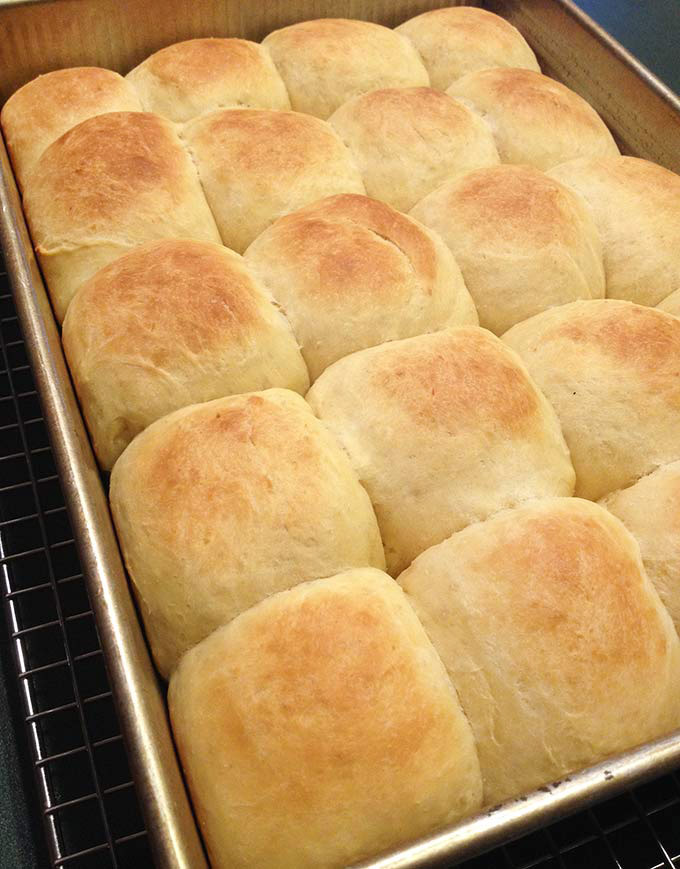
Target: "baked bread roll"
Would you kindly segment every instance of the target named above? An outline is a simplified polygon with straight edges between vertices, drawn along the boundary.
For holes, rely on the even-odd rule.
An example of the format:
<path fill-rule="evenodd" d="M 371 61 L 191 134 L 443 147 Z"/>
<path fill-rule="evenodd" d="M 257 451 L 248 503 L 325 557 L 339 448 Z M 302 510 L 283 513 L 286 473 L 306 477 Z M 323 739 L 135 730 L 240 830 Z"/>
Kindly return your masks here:
<path fill-rule="evenodd" d="M 23 189 L 29 174 L 46 148 L 66 132 L 86 119 L 104 113 L 120 111 L 140 111 L 142 107 L 134 89 L 117 73 L 111 70 L 94 67 L 79 67 L 54 71 L 40 76 L 23 86 L 10 97 L 2 108 L 0 119 L 4 136 L 19 185 Z"/>
<path fill-rule="evenodd" d="M 596 227 L 585 203 L 580 197 L 532 167 L 500 165 L 471 172 L 447 182 L 418 203 L 410 213 L 442 237 L 454 255 L 477 307 L 481 325 L 500 335 L 513 325 L 547 308 L 580 299 L 604 297 L 604 274 L 601 244 Z"/>
<path fill-rule="evenodd" d="M 537 496 L 573 494 L 574 473 L 555 413 L 529 377 L 519 358 L 490 333 L 476 327 L 462 327 L 390 343 L 352 354 L 328 368 L 309 391 L 307 401 L 345 449 L 374 506 L 382 534 L 389 572 L 396 576 L 421 552 L 458 530 L 500 509 Z"/>
<path fill-rule="evenodd" d="M 265 600 L 210 636 L 185 656 L 170 683 L 169 704 L 174 734 L 212 867 L 343 867 L 424 834 L 473 812 L 481 806 L 481 777 L 471 732 L 445 670 L 398 584 L 377 570 L 358 569 L 301 585 Z"/>
<path fill-rule="evenodd" d="M 666 313 L 618 300 L 578 301 L 544 312 L 514 327 L 504 335 L 504 341 L 520 354 L 530 373 L 557 412 L 576 472 L 576 495 L 594 500 L 628 485 L 658 466 L 680 458 L 680 321 Z"/>
<path fill-rule="evenodd" d="M 235 38 L 205 38 L 188 40 L 168 46 L 153 54 L 127 74 L 126 78 L 138 93 L 145 110 L 157 113 L 175 122 L 185 122 L 205 112 L 231 107 L 249 107 L 282 110 L 290 109 L 290 103 L 286 89 L 266 49 L 254 42 Z"/>
<path fill-rule="evenodd" d="M 493 131 L 500 158 L 503 163 L 526 164 L 545 170 L 565 161 L 580 157 L 605 157 L 618 156 L 619 152 L 611 134 L 598 114 L 583 98 L 562 84 L 533 70 L 521 69 L 495 68 L 470 73 L 453 83 L 446 92 L 467 104 L 484 118 Z"/>
<path fill-rule="evenodd" d="M 416 47 L 429 74 L 432 87 L 444 90 L 456 80 L 469 72 L 492 67 L 505 67 L 526 68 L 541 72 L 534 53 L 518 30 L 503 18 L 483 9 L 467 6 L 459 6 L 432 10 L 421 14 L 396 27 L 396 31 L 409 39 Z"/>
<path fill-rule="evenodd" d="M 343 105 L 328 120 L 353 154 L 363 178 L 367 194 L 403 211 L 408 211 L 424 196 L 455 174 L 498 163 L 499 159 L 493 137 L 487 125 L 467 107 L 443 93 L 429 88 L 380 89 L 354 98 Z"/>
<path fill-rule="evenodd" d="M 391 340 L 408 337 L 452 325 L 477 324 L 477 314 L 454 258 L 440 239 L 418 223 L 382 203 L 363 196 L 346 194 L 329 197 L 278 220 L 253 242 L 245 253 L 245 260 L 269 287 L 289 318 L 313 380 L 328 366 L 349 353 Z"/>
<path fill-rule="evenodd" d="M 155 420 L 181 407 L 229 395 L 280 386 L 304 393 L 309 385 L 308 373 L 289 323 L 273 304 L 268 293 L 237 254 L 221 246 L 188 240 L 166 240 L 137 247 L 97 272 L 76 294 L 64 319 L 62 339 L 72 376 L 101 467 L 108 471 L 132 438 Z"/>
<path fill-rule="evenodd" d="M 225 244 L 240 253 L 270 224 L 279 217 L 325 196 L 343 192 L 365 193 L 364 185 L 348 151 L 332 129 L 322 121 L 300 113 L 242 109 L 232 109 L 213 113 L 192 121 L 184 127 L 183 136 L 196 163 L 203 186 Z"/>
<path fill-rule="evenodd" d="M 660 310 L 672 314 L 677 317 L 680 317 L 680 289 L 671 294 L 656 306 Z"/>
<path fill-rule="evenodd" d="M 664 734 L 680 726 L 680 643 L 669 617 L 642 566 L 637 543 L 620 523 L 599 506 L 579 499 L 547 499 L 506 511 L 460 532 L 424 553 L 399 579 L 449 673 L 474 734 L 482 770 L 485 804 L 493 805 Z"/>
<path fill-rule="evenodd" d="M 350 98 L 379 88 L 394 87 L 428 86 L 431 82 L 415 47 L 403 36 L 383 26 L 365 21 L 336 18 L 305 21 L 272 32 L 261 43 L 268 49 L 288 91 L 293 109 L 325 119 Z"/>
<path fill-rule="evenodd" d="M 605 159 L 580 159 L 557 166 L 550 171 L 551 176 L 582 195 L 589 204 L 603 243 L 607 296 L 654 306 L 680 287 L 680 176 L 654 163 L 632 157 L 625 156 Z"/>
<path fill-rule="evenodd" d="M 101 115 L 83 122 L 62 136 L 46 150 L 29 176 L 24 193 L 24 208 L 37 254 L 58 320 L 62 321 L 69 303 L 78 288 L 99 269 L 141 242 L 171 237 L 182 237 L 219 243 L 220 237 L 190 157 L 184 150 L 172 123 L 153 114 L 121 112 Z"/>
<path fill-rule="evenodd" d="M 275 389 L 216 400 L 183 408 L 153 423 L 133 441 L 113 467 L 110 490 L 111 507 L 125 561 L 134 588 L 158 670 L 167 678 L 183 653 L 221 625 L 270 594 L 306 580 L 358 566 L 384 567 L 384 557 L 375 516 L 367 495 L 353 473 L 349 461 L 300 396 L 287 390 Z"/>
<path fill-rule="evenodd" d="M 680 460 L 659 468 L 630 487 L 609 495 L 600 503 L 621 520 L 639 543 L 645 569 L 675 623 L 676 628 L 680 633 Z"/>

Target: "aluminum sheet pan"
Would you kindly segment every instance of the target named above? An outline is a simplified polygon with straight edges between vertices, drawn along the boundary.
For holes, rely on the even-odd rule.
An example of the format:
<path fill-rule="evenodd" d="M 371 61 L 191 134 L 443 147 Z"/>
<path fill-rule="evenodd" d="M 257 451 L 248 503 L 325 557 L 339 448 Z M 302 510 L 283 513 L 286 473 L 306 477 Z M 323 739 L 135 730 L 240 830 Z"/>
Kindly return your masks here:
<path fill-rule="evenodd" d="M 159 866 L 187 869 L 206 867 L 206 861 L 173 746 L 164 703 L 164 690 L 155 674 L 128 587 L 102 483 L 64 361 L 58 331 L 33 252 L 4 144 L 0 141 L 0 238 L 81 559 L 149 834 Z M 260 39 L 268 32 L 293 21 L 326 16 L 363 18 L 392 26 L 431 7 L 462 4 L 423 0 L 305 0 L 246 3 L 235 0 L 127 0 L 57 0 L 51 3 L 0 1 L 0 102 L 37 74 L 65 66 L 94 64 L 125 72 L 159 46 L 199 35 L 229 35 Z M 543 69 L 585 96 L 604 117 L 625 153 L 646 157 L 680 173 L 680 100 L 568 0 L 491 0 L 479 4 L 502 14 L 518 26 L 537 53 Z M 361 863 L 362 869 L 396 869 L 444 865 L 473 855 L 680 764 L 680 732 L 552 784 L 387 855 Z"/>

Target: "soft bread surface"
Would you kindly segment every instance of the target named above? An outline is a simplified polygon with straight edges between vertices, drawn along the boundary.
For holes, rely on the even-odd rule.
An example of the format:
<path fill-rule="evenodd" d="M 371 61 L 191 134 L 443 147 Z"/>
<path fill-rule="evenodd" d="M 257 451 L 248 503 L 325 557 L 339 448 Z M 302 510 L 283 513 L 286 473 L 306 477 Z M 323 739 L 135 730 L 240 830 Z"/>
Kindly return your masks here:
<path fill-rule="evenodd" d="M 562 84 L 533 70 L 498 68 L 469 73 L 452 84 L 446 92 L 467 104 L 484 118 L 493 131 L 501 162 L 531 165 L 539 169 L 546 170 L 560 163 L 580 157 L 618 156 L 619 151 L 609 131 L 595 110 L 580 96 Z"/>
<path fill-rule="evenodd" d="M 680 460 L 659 468 L 630 487 L 608 496 L 600 503 L 621 520 L 639 543 L 645 568 L 674 622 L 676 629 L 680 633 Z"/>
<path fill-rule="evenodd" d="M 680 318 L 680 289 L 671 294 L 655 307 L 660 310 L 671 314 Z"/>
<path fill-rule="evenodd" d="M 519 358 L 489 332 L 475 327 L 461 327 L 390 343 L 356 353 L 335 363 L 322 374 L 307 395 L 308 402 L 346 450 L 359 477 L 371 497 L 381 529 L 389 572 L 396 575 L 426 548 L 448 537 L 451 533 L 498 510 L 536 496 L 573 494 L 574 473 L 555 413 L 529 377 Z"/>
<path fill-rule="evenodd" d="M 407 37 L 416 47 L 429 74 L 432 87 L 444 90 L 456 80 L 469 72 L 492 67 L 506 67 L 525 68 L 540 71 L 535 55 L 519 31 L 507 21 L 494 13 L 475 7 L 459 6 L 428 11 L 409 20 L 396 28 L 397 32 Z"/>
<path fill-rule="evenodd" d="M 408 841 L 473 812 L 481 806 L 481 776 L 471 733 L 446 672 L 404 595 L 395 582 L 377 570 L 359 569 L 311 582 L 272 596 L 213 634 L 184 658 L 170 684 L 169 701 L 173 730 L 213 867 L 274 867 L 290 869 L 343 866 Z"/>
<path fill-rule="evenodd" d="M 577 159 L 551 169 L 551 176 L 581 194 L 589 204 L 603 243 L 608 297 L 624 299 L 646 305 L 655 305 L 680 288 L 680 176 L 654 163 L 633 157 L 624 156 L 605 159 Z"/>
<path fill-rule="evenodd" d="M 680 645 L 672 623 L 643 568 L 637 544 L 621 524 L 598 505 L 572 498 L 537 501 L 503 513 L 465 529 L 422 555 L 398 578 L 447 668 L 473 731 L 482 769 L 485 805 L 493 805 L 612 755 L 660 736 L 680 726 Z"/>
<path fill-rule="evenodd" d="M 263 40 L 263 44 L 269 51 L 286 85 L 293 109 L 326 119 L 341 105 L 351 98 L 369 91 L 387 87 L 430 86 L 429 76 L 414 46 L 403 36 L 383 26 L 365 21 L 341 19 L 312 20 L 298 23 L 273 32 Z"/>
<path fill-rule="evenodd" d="M 188 40 L 168 46 L 153 54 L 125 76 L 139 95 L 145 110 L 157 113 L 175 122 L 185 122 L 205 112 L 231 107 L 252 107 L 286 111 L 291 107 L 286 89 L 266 49 L 254 42 L 235 38 L 205 38 Z"/>
<path fill-rule="evenodd" d="M 353 154 L 362 176 L 368 195 L 403 211 L 408 211 L 424 196 L 455 174 L 498 163 L 499 158 L 492 134 L 487 125 L 472 111 L 446 94 L 430 88 L 404 88 L 376 90 L 348 101 L 333 114 L 329 121 Z"/>
<path fill-rule="evenodd" d="M 170 122 L 153 114 L 120 112 L 101 115 L 85 121 L 63 135 L 46 150 L 29 176 L 25 189 L 24 206 L 34 244 L 50 293 L 57 318 L 62 321 L 68 305 L 78 288 L 100 268 L 138 244 L 167 237 L 182 237 L 219 243 L 220 236 L 202 190 L 195 168 Z"/>
<path fill-rule="evenodd" d="M 23 189 L 29 174 L 46 148 L 66 132 L 86 119 L 104 113 L 120 111 L 140 111 L 142 106 L 133 88 L 115 71 L 94 67 L 79 67 L 54 71 L 38 77 L 25 85 L 13 94 L 4 105 L 0 117 L 4 136 L 12 161 L 15 174 Z"/>
<path fill-rule="evenodd" d="M 680 458 L 680 320 L 660 311 L 623 301 L 606 299 L 576 302 L 544 312 L 514 327 L 504 335 L 504 341 L 520 354 L 530 373 L 557 412 L 576 472 L 576 495 L 594 500 L 628 485 L 660 465 Z"/>
<path fill-rule="evenodd" d="M 446 183 L 420 201 L 410 213 L 442 237 L 454 255 L 477 307 L 481 325 L 500 335 L 513 325 L 550 307 L 581 299 L 604 297 L 604 274 L 601 243 L 593 220 L 584 201 L 565 187 L 532 167 L 501 165 L 471 172 Z"/>
<path fill-rule="evenodd" d="M 183 136 L 195 160 L 203 186 L 225 244 L 240 253 L 270 224 L 279 217 L 323 197 L 339 193 L 365 193 L 364 185 L 348 151 L 331 127 L 318 119 L 300 113 L 242 109 L 232 109 L 213 113 L 192 121 L 183 128 Z"/>
<path fill-rule="evenodd" d="M 352 352 L 395 339 L 408 337 L 452 325 L 477 324 L 477 314 L 454 258 L 440 239 L 420 224 L 380 202 L 358 195 L 347 194 L 326 198 L 278 220 L 256 239 L 246 251 L 245 259 L 272 292 L 290 320 L 313 380 L 331 363 Z"/>
<path fill-rule="evenodd" d="M 101 466 L 109 470 L 132 438 L 155 420 L 183 406 L 229 395 L 280 386 L 304 393 L 309 385 L 308 373 L 289 323 L 273 304 L 267 292 L 238 255 L 222 246 L 187 240 L 166 240 L 139 246 L 102 269 L 81 288 L 70 305 L 64 322 L 62 338 L 70 369 Z"/>
<path fill-rule="evenodd" d="M 299 395 L 286 390 L 274 389 L 216 400 L 182 409 L 153 423 L 132 442 L 114 466 L 110 490 L 111 507 L 126 565 L 132 580 L 158 670 L 167 677 L 183 653 L 221 625 L 270 594 L 314 577 L 324 577 L 355 566 L 384 567 L 384 557 L 374 511 L 347 458 Z"/>

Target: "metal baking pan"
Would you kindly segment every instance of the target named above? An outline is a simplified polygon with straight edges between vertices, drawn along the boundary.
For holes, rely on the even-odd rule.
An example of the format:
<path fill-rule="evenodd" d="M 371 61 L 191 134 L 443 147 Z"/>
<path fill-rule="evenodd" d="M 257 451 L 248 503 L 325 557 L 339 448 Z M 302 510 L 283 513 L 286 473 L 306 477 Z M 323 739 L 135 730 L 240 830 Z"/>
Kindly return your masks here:
<path fill-rule="evenodd" d="M 33 252 L 4 144 L 0 139 L 0 237 L 24 335 L 73 526 L 150 839 L 159 866 L 198 869 L 207 865 L 173 746 L 165 708 L 164 690 L 154 671 L 128 586 L 102 483 L 62 355 L 59 335 Z M 393 26 L 429 8 L 457 3 L 435 0 L 272 0 L 268 3 L 244 3 L 237 0 L 126 0 L 56 0 L 45 2 L 0 1 L 0 103 L 18 87 L 40 73 L 67 66 L 98 65 L 125 72 L 156 49 L 173 42 L 201 35 L 233 35 L 259 40 L 271 30 L 299 20 L 326 16 L 362 18 Z M 646 157 L 680 173 L 680 100 L 568 0 L 491 0 L 479 4 L 505 16 L 519 27 L 536 52 L 543 69 L 586 97 L 605 119 L 625 153 Z M 401 869 L 448 864 L 475 854 L 680 764 L 680 732 L 542 788 L 385 856 L 362 863 L 363 869 Z"/>

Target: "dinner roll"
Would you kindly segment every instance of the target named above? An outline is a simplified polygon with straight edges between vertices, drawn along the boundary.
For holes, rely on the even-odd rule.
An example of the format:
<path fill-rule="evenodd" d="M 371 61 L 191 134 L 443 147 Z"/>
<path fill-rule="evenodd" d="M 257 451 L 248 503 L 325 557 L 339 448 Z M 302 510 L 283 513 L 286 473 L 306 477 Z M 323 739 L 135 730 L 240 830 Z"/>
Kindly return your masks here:
<path fill-rule="evenodd" d="M 22 87 L 7 100 L 0 115 L 2 128 L 17 179 L 23 189 L 29 174 L 46 148 L 67 131 L 90 117 L 109 112 L 122 111 L 139 111 L 142 107 L 134 89 L 117 73 L 111 70 L 94 67 L 80 67 L 54 71 L 38 77 Z"/>
<path fill-rule="evenodd" d="M 557 412 L 576 472 L 576 495 L 594 500 L 630 484 L 656 467 L 680 458 L 680 320 L 659 311 L 616 299 L 574 302 L 539 314 L 515 326 L 504 335 L 504 341 L 521 355 L 529 371 Z"/>
<path fill-rule="evenodd" d="M 455 256 L 477 307 L 481 325 L 500 335 L 516 323 L 550 307 L 583 298 L 604 297 L 604 275 L 601 244 L 596 227 L 585 203 L 569 190 L 532 167 L 500 165 L 471 172 L 448 182 L 431 193 L 415 206 L 411 214 L 427 226 L 439 233 Z"/>
<path fill-rule="evenodd" d="M 374 512 L 346 457 L 300 396 L 287 390 L 272 389 L 185 407 L 155 422 L 135 438 L 116 463 L 111 476 L 110 501 L 120 543 L 159 671 L 167 677 L 183 653 L 214 630 L 268 595 L 314 577 L 324 577 L 355 566 L 384 567 L 384 557 Z"/>
<path fill-rule="evenodd" d="M 464 530 L 423 554 L 399 579 L 448 670 L 474 734 L 482 770 L 485 804 L 493 805 L 680 727 L 680 643 L 669 617 L 642 566 L 638 546 L 620 522 L 595 504 L 571 498 L 540 500 L 500 514 Z"/>
<path fill-rule="evenodd" d="M 611 494 L 600 503 L 621 520 L 639 543 L 645 568 L 675 624 L 676 628 L 680 632 L 680 460 L 657 469 L 630 487 Z"/>
<path fill-rule="evenodd" d="M 303 21 L 270 33 L 263 41 L 263 45 L 268 49 L 287 88 L 293 109 L 325 119 L 350 98 L 379 88 L 392 87 L 428 86 L 431 81 L 415 47 L 403 36 L 383 26 L 364 21 L 337 18 Z"/>
<path fill-rule="evenodd" d="M 607 290 L 607 297 L 626 299 L 641 304 L 654 306 L 680 287 L 680 176 L 658 165 L 645 160 L 625 156 L 608 158 L 583 158 L 560 165 L 551 170 L 552 177 L 581 194 L 589 204 L 603 243 Z"/>
<path fill-rule="evenodd" d="M 267 292 L 238 255 L 221 246 L 189 240 L 166 240 L 137 247 L 96 273 L 76 294 L 64 320 L 62 338 L 67 359 L 100 465 L 108 471 L 132 438 L 155 420 L 180 407 L 232 394 L 282 386 L 304 393 L 309 385 L 308 372 L 289 324 L 273 304 Z"/>
<path fill-rule="evenodd" d="M 404 843 L 473 812 L 481 806 L 481 776 L 471 731 L 443 666 L 398 584 L 375 569 L 358 569 L 306 583 L 268 598 L 213 634 L 185 656 L 170 683 L 169 703 L 174 735 L 213 867 L 338 868 Z"/>
<path fill-rule="evenodd" d="M 407 211 L 420 199 L 455 174 L 498 163 L 499 159 L 493 137 L 487 125 L 467 107 L 443 93 L 429 88 L 380 89 L 352 99 L 336 111 L 329 121 L 353 154 L 362 175 L 368 195 L 383 201 L 400 210 Z"/>
<path fill-rule="evenodd" d="M 476 327 L 462 327 L 390 343 L 358 352 L 335 363 L 322 374 L 307 395 L 308 402 L 346 450 L 359 477 L 372 499 L 382 534 L 389 572 L 396 575 L 426 548 L 448 537 L 451 533 L 498 510 L 536 496 L 573 494 L 574 473 L 555 413 L 529 377 L 519 358 L 490 333 Z"/>
<path fill-rule="evenodd" d="M 184 127 L 183 136 L 195 160 L 206 195 L 215 216 L 224 244 L 241 253 L 270 224 L 279 217 L 325 196 L 343 192 L 365 193 L 364 185 L 348 151 L 332 129 L 322 121 L 301 113 L 242 109 L 232 109 L 213 113 L 194 120 Z"/>
<path fill-rule="evenodd" d="M 619 151 L 609 131 L 595 110 L 580 96 L 562 84 L 533 70 L 504 68 L 495 68 L 468 73 L 449 87 L 446 93 L 463 101 L 482 116 L 493 131 L 501 161 L 505 163 L 528 164 L 544 170 L 571 159 L 586 156 L 599 157 L 618 156 Z"/>
<path fill-rule="evenodd" d="M 506 20 L 488 11 L 475 7 L 460 6 L 433 10 L 420 14 L 397 27 L 395 31 L 407 37 L 416 47 L 429 74 L 432 86 L 444 91 L 452 82 L 469 72 L 492 67 L 519 67 L 540 71 L 535 55 L 519 31 Z"/>
<path fill-rule="evenodd" d="M 659 310 L 672 314 L 677 317 L 680 317 L 680 289 L 679 289 L 667 297 L 656 306 Z"/>
<path fill-rule="evenodd" d="M 278 220 L 250 245 L 244 259 L 270 288 L 291 322 L 313 380 L 330 364 L 349 353 L 395 339 L 408 337 L 452 325 L 477 324 L 475 308 L 454 259 L 442 241 L 424 227 L 382 203 L 353 193 L 329 197 Z"/>
<path fill-rule="evenodd" d="M 168 46 L 153 54 L 125 76 L 139 95 L 145 110 L 155 112 L 175 122 L 185 122 L 205 112 L 224 108 L 245 106 L 278 110 L 290 109 L 290 103 L 286 89 L 266 49 L 256 43 L 242 39 L 203 38 L 188 40 Z"/>
<path fill-rule="evenodd" d="M 49 289 L 56 316 L 61 321 L 76 290 L 100 268 L 142 242 L 171 237 L 183 237 L 219 243 L 220 237 L 190 157 L 183 148 L 172 123 L 153 114 L 120 112 L 101 115 L 83 122 L 62 136 L 46 150 L 29 176 L 25 189 L 24 208 L 39 261 Z"/>

